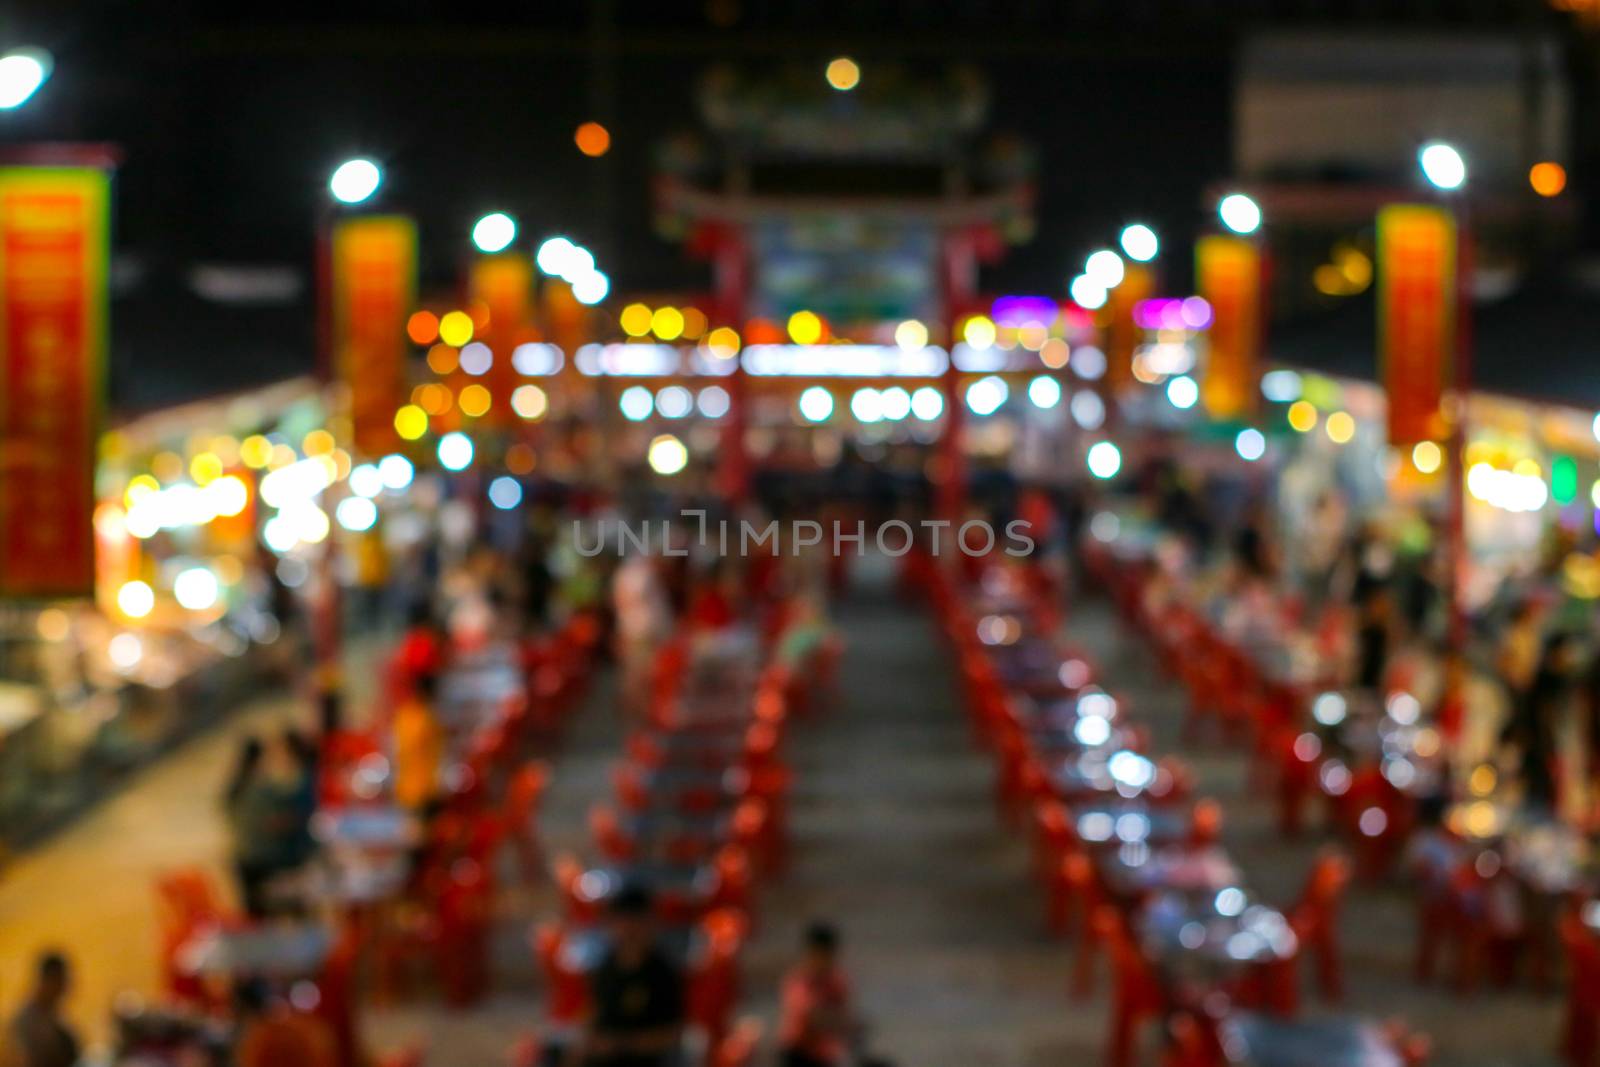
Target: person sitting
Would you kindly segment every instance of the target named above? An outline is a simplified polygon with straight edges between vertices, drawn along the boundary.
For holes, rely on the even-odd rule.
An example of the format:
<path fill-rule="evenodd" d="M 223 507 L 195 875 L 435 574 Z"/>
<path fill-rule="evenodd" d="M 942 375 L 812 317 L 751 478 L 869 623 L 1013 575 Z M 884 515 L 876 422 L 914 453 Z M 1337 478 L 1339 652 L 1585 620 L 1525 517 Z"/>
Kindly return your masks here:
<path fill-rule="evenodd" d="M 849 985 L 838 963 L 838 934 L 834 927 L 818 922 L 806 930 L 802 958 L 783 980 L 781 995 L 779 1038 L 783 1067 L 837 1067 L 847 1062 L 860 1030 L 852 1009 Z"/>
<path fill-rule="evenodd" d="M 686 1011 L 683 976 L 657 943 L 652 919 L 654 903 L 648 891 L 627 886 L 618 893 L 610 907 L 611 946 L 590 979 L 590 1014 L 579 1049 L 579 1061 L 587 1067 L 667 1067 L 677 1063 Z"/>
<path fill-rule="evenodd" d="M 45 952 L 39 959 L 34 986 L 27 999 L 11 1021 L 6 1038 L 11 1049 L 0 1061 L 16 1067 L 72 1067 L 80 1061 L 80 1045 L 76 1033 L 62 1018 L 61 1007 L 70 986 L 70 969 L 67 959 L 60 952 Z"/>
<path fill-rule="evenodd" d="M 272 1000 L 260 982 L 249 981 L 242 984 L 235 995 L 239 1022 L 234 1061 L 241 1067 L 278 1067 L 292 1063 L 298 1067 L 336 1067 L 338 1060 L 333 1033 L 326 1023 L 314 1016 L 296 1012 L 283 1003 Z"/>

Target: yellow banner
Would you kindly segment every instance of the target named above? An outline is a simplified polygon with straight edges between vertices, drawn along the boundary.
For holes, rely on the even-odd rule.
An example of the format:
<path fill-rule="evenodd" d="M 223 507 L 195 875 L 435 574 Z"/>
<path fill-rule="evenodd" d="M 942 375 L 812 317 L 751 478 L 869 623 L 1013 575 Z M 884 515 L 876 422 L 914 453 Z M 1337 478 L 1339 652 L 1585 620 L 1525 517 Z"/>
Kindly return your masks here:
<path fill-rule="evenodd" d="M 1209 330 L 1209 351 L 1200 393 L 1207 412 L 1215 419 L 1245 418 L 1255 410 L 1258 393 L 1259 365 L 1262 328 L 1262 265 L 1260 251 L 1253 242 L 1237 237 L 1214 235 L 1201 238 L 1196 244 L 1196 275 L 1198 291 L 1212 309 L 1212 323 Z"/>
<path fill-rule="evenodd" d="M 392 450 L 400 443 L 394 428 L 395 413 L 407 400 L 405 364 L 408 341 L 404 326 L 416 300 L 416 230 L 413 220 L 400 216 L 367 216 L 341 220 L 335 224 L 332 240 L 332 349 L 335 374 L 347 392 L 354 444 L 359 453 L 372 457 Z"/>
<path fill-rule="evenodd" d="M 1399 447 L 1427 440 L 1442 441 L 1450 432 L 1443 413 L 1442 399 L 1453 368 L 1456 323 L 1457 241 L 1455 219 L 1446 209 L 1428 205 L 1404 204 L 1382 208 L 1377 218 L 1378 348 L 1381 379 L 1387 394 L 1390 443 Z"/>

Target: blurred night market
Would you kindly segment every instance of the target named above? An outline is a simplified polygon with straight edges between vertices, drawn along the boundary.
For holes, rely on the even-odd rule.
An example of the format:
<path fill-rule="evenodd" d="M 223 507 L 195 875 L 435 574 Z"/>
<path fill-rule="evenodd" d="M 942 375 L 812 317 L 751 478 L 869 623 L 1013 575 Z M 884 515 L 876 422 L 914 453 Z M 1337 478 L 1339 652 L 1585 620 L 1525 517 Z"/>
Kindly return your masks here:
<path fill-rule="evenodd" d="M 1600 1067 L 1600 210 L 1600 0 L 721 0 L 500 5 L 16 1 L 0 9 L 0 1067 Z"/>

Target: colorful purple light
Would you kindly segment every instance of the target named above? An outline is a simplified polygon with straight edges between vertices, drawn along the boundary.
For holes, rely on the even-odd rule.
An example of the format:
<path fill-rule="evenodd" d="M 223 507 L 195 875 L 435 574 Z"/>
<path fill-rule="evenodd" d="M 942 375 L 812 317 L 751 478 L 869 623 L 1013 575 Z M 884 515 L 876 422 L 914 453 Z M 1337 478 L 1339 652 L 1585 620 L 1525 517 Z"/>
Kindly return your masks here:
<path fill-rule="evenodd" d="M 1005 296 L 994 299 L 991 310 L 991 317 L 996 324 L 1004 327 L 1017 328 L 1031 324 L 1049 326 L 1059 317 L 1062 308 L 1058 302 L 1044 296 Z"/>
<path fill-rule="evenodd" d="M 1212 311 L 1210 306 L 1202 297 L 1192 296 L 1187 298 L 1155 298 L 1137 302 L 1133 312 L 1135 324 L 1144 330 L 1202 330 L 1208 328 L 1212 321 Z"/>

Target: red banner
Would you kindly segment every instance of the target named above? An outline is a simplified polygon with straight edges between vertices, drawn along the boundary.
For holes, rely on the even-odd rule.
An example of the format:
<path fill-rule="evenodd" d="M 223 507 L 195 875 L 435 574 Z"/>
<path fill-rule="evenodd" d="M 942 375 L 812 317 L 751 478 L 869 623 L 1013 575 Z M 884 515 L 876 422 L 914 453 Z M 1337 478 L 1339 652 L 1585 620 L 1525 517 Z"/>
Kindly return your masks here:
<path fill-rule="evenodd" d="M 1453 368 L 1456 318 L 1456 270 L 1457 238 L 1454 217 L 1446 210 L 1435 206 L 1405 204 L 1386 207 L 1379 211 L 1377 222 L 1378 328 L 1379 364 L 1388 402 L 1389 442 L 1403 447 L 1427 440 L 1443 440 L 1449 433 L 1442 407 L 1444 390 Z"/>
<path fill-rule="evenodd" d="M 1247 417 L 1254 411 L 1259 393 L 1258 383 L 1263 309 L 1261 252 L 1253 242 L 1237 237 L 1214 235 L 1201 238 L 1196 245 L 1196 275 L 1198 292 L 1210 305 L 1213 319 L 1209 331 L 1209 352 L 1201 388 L 1202 400 L 1208 413 L 1215 419 L 1235 419 Z"/>
<path fill-rule="evenodd" d="M 405 365 L 408 342 L 404 325 L 415 304 L 416 268 L 416 232 L 413 220 L 399 216 L 365 216 L 338 221 L 332 237 L 332 327 L 334 368 L 347 393 L 354 445 L 358 452 L 369 457 L 392 451 L 400 442 L 394 427 L 395 412 L 408 401 Z"/>
<path fill-rule="evenodd" d="M 39 167 L 0 168 L 0 360 L 5 372 L 0 401 L 0 592 L 9 597 L 43 598 L 93 595 L 95 574 L 93 477 L 106 378 L 109 173 L 94 167 Z"/>
<path fill-rule="evenodd" d="M 511 395 L 519 381 L 512 362 L 512 353 L 517 344 L 530 338 L 528 332 L 532 295 L 532 262 L 524 255 L 512 254 L 481 257 L 472 266 L 470 284 L 473 299 L 484 303 L 489 311 L 489 325 L 482 339 L 492 350 L 493 361 L 484 382 L 492 397 L 490 421 L 503 426 L 512 420 Z"/>

